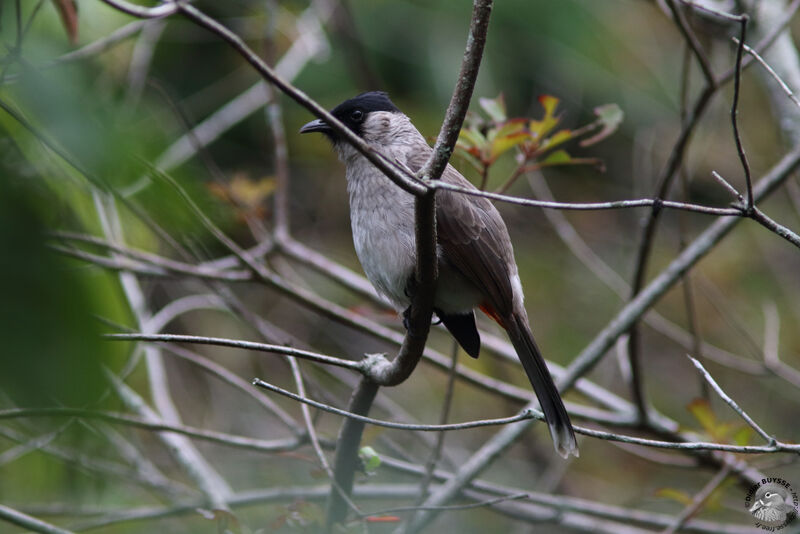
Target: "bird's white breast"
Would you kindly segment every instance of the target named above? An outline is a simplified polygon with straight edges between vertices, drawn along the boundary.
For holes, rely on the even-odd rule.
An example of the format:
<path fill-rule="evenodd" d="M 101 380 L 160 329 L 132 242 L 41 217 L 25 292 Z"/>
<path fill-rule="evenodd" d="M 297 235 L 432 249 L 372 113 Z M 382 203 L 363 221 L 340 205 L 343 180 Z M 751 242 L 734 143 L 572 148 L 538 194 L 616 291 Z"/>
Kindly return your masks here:
<path fill-rule="evenodd" d="M 415 269 L 414 200 L 412 195 L 404 191 L 394 184 L 363 157 L 357 157 L 347 163 L 347 175 L 350 204 L 351 224 L 355 249 L 367 277 L 380 293 L 384 296 L 399 310 L 405 309 L 411 302 L 405 292 L 408 281 Z"/>

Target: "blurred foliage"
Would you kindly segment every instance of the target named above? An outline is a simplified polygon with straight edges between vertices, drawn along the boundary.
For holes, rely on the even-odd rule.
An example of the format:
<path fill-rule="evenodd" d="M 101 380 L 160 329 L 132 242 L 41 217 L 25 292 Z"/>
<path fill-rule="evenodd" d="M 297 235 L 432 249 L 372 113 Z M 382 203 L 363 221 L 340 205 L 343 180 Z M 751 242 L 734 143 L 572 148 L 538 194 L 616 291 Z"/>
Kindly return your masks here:
<path fill-rule="evenodd" d="M 0 293 L 2 297 L 0 320 L 3 343 L 3 356 L 0 360 L 0 388 L 16 405 L 29 406 L 61 404 L 80 406 L 96 402 L 101 392 L 101 364 L 106 347 L 99 338 L 100 327 L 91 315 L 104 311 L 105 292 L 116 290 L 108 276 L 103 274 L 92 276 L 77 262 L 60 257 L 45 247 L 45 221 L 49 216 L 35 205 L 42 196 L 18 183 L 13 184 L 0 180 L 0 251 Z"/>

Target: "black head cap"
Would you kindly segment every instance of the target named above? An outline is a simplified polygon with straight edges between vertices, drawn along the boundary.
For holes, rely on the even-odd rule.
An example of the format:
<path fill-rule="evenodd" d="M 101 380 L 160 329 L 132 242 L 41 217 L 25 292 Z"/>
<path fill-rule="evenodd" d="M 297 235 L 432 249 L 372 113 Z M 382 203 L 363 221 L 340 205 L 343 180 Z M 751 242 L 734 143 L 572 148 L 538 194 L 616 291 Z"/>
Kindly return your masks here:
<path fill-rule="evenodd" d="M 399 112 L 398 108 L 394 105 L 385 92 L 380 91 L 364 92 L 353 98 L 346 100 L 331 110 L 331 114 L 342 122 L 358 135 L 362 135 L 362 125 L 368 113 L 378 111 Z M 299 133 L 321 132 L 333 140 L 337 139 L 336 134 L 323 120 L 318 119 L 308 123 L 301 128 Z"/>

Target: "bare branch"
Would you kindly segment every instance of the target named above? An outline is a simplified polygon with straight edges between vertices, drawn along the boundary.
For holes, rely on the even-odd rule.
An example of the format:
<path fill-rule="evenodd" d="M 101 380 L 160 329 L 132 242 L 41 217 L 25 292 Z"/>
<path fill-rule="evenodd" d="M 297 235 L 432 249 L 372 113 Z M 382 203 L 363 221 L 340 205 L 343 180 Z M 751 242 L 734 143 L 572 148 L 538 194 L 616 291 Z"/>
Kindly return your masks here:
<path fill-rule="evenodd" d="M 689 359 L 702 375 L 703 377 L 720 397 L 752 428 L 770 445 L 776 442 L 775 438 L 768 434 L 740 408 L 736 402 L 729 396 L 723 390 L 705 369 L 699 361 L 687 355 Z"/>
<path fill-rule="evenodd" d="M 279 394 L 305 404 L 312 406 L 321 410 L 361 422 L 387 428 L 415 431 L 436 432 L 461 430 L 491 426 L 497 426 L 532 419 L 543 420 L 543 414 L 530 410 L 525 410 L 514 416 L 502 418 L 473 421 L 463 423 L 437 424 L 432 425 L 401 423 L 379 420 L 337 408 L 306 398 L 263 381 L 256 377 L 253 381 L 253 385 Z"/>
<path fill-rule="evenodd" d="M 758 52 L 746 44 L 742 45 L 738 39 L 732 37 L 732 39 L 738 46 L 742 46 L 746 52 L 752 56 L 767 72 L 779 85 L 786 95 L 794 102 L 796 106 L 800 107 L 800 101 L 791 89 L 775 70 L 761 57 Z"/>
<path fill-rule="evenodd" d="M 182 425 L 177 425 L 135 417 L 127 414 L 111 412 L 89 410 L 77 408 L 58 408 L 25 408 L 0 410 L 0 419 L 15 419 L 33 417 L 47 417 L 62 416 L 95 419 L 153 431 L 177 434 L 227 446 L 249 450 L 271 453 L 294 450 L 303 442 L 295 438 L 268 440 L 262 440 L 218 432 Z"/>
<path fill-rule="evenodd" d="M 425 184 L 432 189 L 442 189 L 469 195 L 483 197 L 512 204 L 524 206 L 539 207 L 547 209 L 587 211 L 592 210 L 605 210 L 643 207 L 676 209 L 718 216 L 742 216 L 741 211 L 734 208 L 719 208 L 675 201 L 657 199 L 641 199 L 586 203 L 569 203 L 527 199 L 495 193 L 464 188 L 440 181 Z"/>
<path fill-rule="evenodd" d="M 694 32 L 689 25 L 682 10 L 680 10 L 676 4 L 676 0 L 666 0 L 667 5 L 672 15 L 674 20 L 691 51 L 692 51 L 700 66 L 706 81 L 707 85 L 712 87 L 717 85 L 716 80 L 707 55 Z"/>
<path fill-rule="evenodd" d="M 376 419 L 337 408 L 296 394 L 255 378 L 253 385 L 273 392 L 324 411 L 364 423 L 386 428 L 414 431 L 429 432 L 457 431 L 489 426 L 498 426 L 509 425 L 501 433 L 506 432 L 510 429 L 527 428 L 528 425 L 510 425 L 512 423 L 527 421 L 544 421 L 544 414 L 530 405 L 525 407 L 518 415 L 502 418 L 479 420 L 462 423 L 440 424 L 420 424 L 400 423 Z M 759 454 L 771 452 L 782 452 L 795 453 L 800 452 L 800 444 L 792 444 L 781 442 L 771 438 L 772 442 L 766 446 L 743 446 L 697 441 L 673 441 L 653 440 L 593 429 L 581 426 L 573 425 L 575 432 L 587 436 L 610 441 L 644 446 L 662 449 L 704 451 L 719 451 L 752 454 Z M 4 412 L 0 411 L 0 419 Z"/>
<path fill-rule="evenodd" d="M 692 499 L 688 506 L 676 517 L 674 522 L 667 528 L 661 534 L 675 534 L 685 525 L 689 518 L 696 514 L 711 495 L 725 480 L 730 472 L 730 467 L 726 464 Z"/>
<path fill-rule="evenodd" d="M 36 532 L 44 534 L 73 534 L 74 531 L 66 530 L 28 515 L 7 506 L 0 504 L 0 520 L 16 525 L 32 532 Z"/>
<path fill-rule="evenodd" d="M 378 168 L 397 185 L 412 194 L 419 195 L 425 192 L 423 188 L 412 180 L 410 176 L 388 160 L 383 155 L 376 152 L 363 140 L 322 107 L 304 93 L 282 78 L 247 46 L 241 38 L 220 23 L 206 15 L 191 4 L 178 3 L 180 12 L 199 26 L 203 27 L 222 38 L 234 48 L 266 79 L 272 83 L 285 94 L 319 118 L 325 121 L 334 131 Z"/>
<path fill-rule="evenodd" d="M 747 25 L 750 18 L 746 15 L 739 16 L 740 28 L 740 39 L 739 37 L 736 56 L 733 99 L 731 109 L 731 117 L 736 147 L 739 158 L 741 162 L 745 177 L 746 187 L 746 213 L 752 212 L 754 205 L 751 174 L 749 164 L 742 143 L 738 125 L 738 107 L 742 65 L 742 59 L 746 35 Z"/>
<path fill-rule="evenodd" d="M 102 337 L 107 339 L 118 340 L 160 342 L 189 343 L 222 346 L 231 347 L 262 352 L 280 354 L 304 359 L 318 363 L 340 367 L 356 371 L 362 371 L 364 365 L 360 362 L 331 357 L 323 354 L 282 346 L 240 340 L 188 335 L 132 333 L 120 333 L 116 334 L 106 334 Z"/>
<path fill-rule="evenodd" d="M 130 3 L 124 0 L 102 0 L 103 2 L 116 9 L 129 15 L 141 18 L 163 18 L 174 14 L 179 11 L 179 1 L 171 0 L 160 5 L 149 8 Z"/>
<path fill-rule="evenodd" d="M 727 218 L 717 220 L 702 233 L 634 298 L 628 305 L 623 308 L 579 355 L 573 360 L 561 382 L 562 387 L 568 387 L 587 372 L 628 328 L 630 324 L 648 309 L 680 278 L 681 274 L 690 268 L 709 252 L 713 247 L 718 242 L 740 222 L 742 218 Z M 766 174 L 754 187 L 754 199 L 759 201 L 790 176 L 800 163 L 800 145 L 791 151 Z"/>
<path fill-rule="evenodd" d="M 367 516 L 375 516 L 407 512 L 415 512 L 423 510 L 452 511 L 466 510 L 491 506 L 491 505 L 506 501 L 523 499 L 527 498 L 527 493 L 522 492 L 512 495 L 499 497 L 462 505 L 430 506 L 411 506 L 390 508 L 368 513 Z"/>
<path fill-rule="evenodd" d="M 483 54 L 493 2 L 489 0 L 475 0 L 473 6 L 472 17 L 464 55 L 454 91 L 432 153 L 428 160 L 418 173 L 418 177 L 425 180 L 437 180 L 445 169 L 457 141 L 470 102 Z"/>

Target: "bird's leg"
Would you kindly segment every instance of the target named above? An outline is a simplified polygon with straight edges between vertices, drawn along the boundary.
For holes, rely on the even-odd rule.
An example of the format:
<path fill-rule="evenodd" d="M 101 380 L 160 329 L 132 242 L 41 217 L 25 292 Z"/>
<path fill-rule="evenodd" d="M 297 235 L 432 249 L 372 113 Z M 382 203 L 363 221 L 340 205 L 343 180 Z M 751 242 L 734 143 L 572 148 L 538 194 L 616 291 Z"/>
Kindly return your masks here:
<path fill-rule="evenodd" d="M 405 294 L 411 301 L 418 285 L 415 276 L 411 275 L 408 279 L 404 291 Z M 409 305 L 402 313 L 403 324 L 405 329 L 409 330 L 410 321 L 411 305 Z M 434 325 L 441 324 L 442 321 L 440 317 L 441 314 L 439 310 L 433 309 L 434 313 L 436 313 L 437 319 L 431 323 Z"/>

